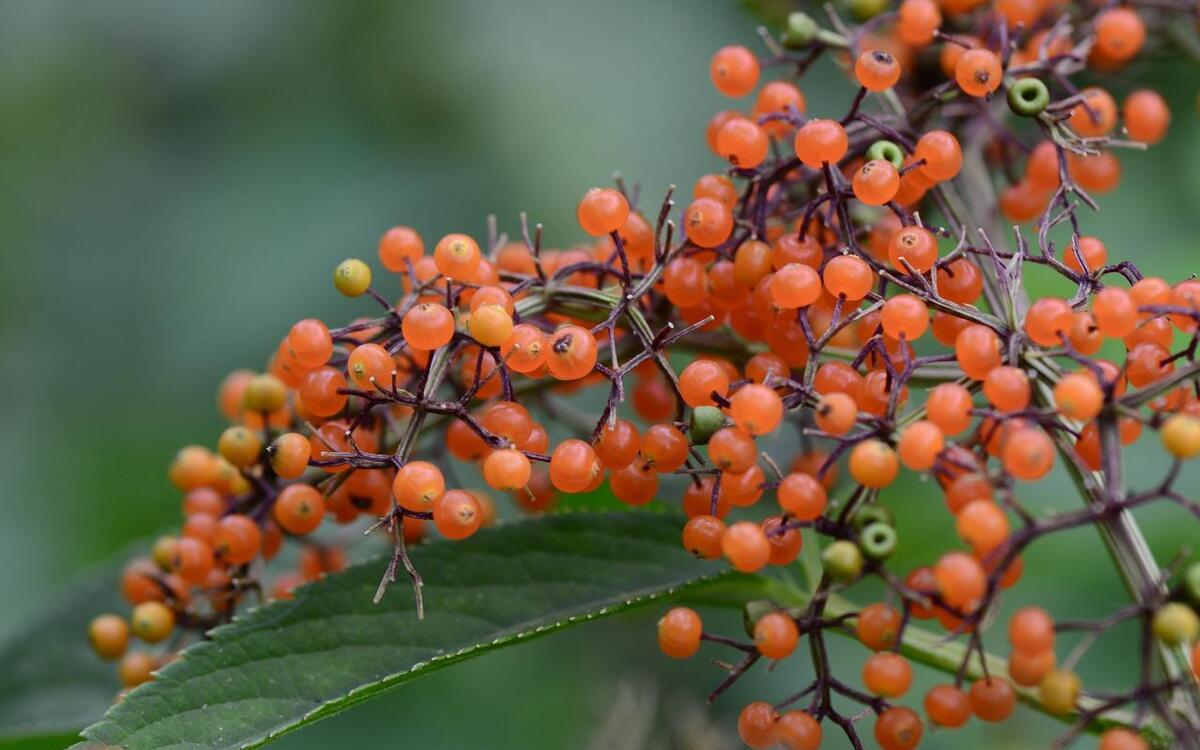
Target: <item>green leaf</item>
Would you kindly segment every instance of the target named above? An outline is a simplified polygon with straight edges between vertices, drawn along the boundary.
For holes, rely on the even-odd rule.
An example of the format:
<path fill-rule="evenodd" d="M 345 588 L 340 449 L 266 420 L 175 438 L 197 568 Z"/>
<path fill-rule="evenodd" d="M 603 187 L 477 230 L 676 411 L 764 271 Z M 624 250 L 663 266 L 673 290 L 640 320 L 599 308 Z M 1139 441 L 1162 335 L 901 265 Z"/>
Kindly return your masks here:
<path fill-rule="evenodd" d="M 118 575 L 126 556 L 122 555 L 119 563 L 107 565 L 90 572 L 49 601 L 35 618 L 6 633 L 0 647 L 0 748 L 46 749 L 67 747 L 76 740 L 79 729 L 103 714 L 120 688 L 113 665 L 96 658 L 87 641 L 87 625 L 95 615 L 124 608 L 117 586 Z"/>
<path fill-rule="evenodd" d="M 720 564 L 694 560 L 678 542 L 682 520 L 672 515 L 624 512 L 551 516 L 486 530 L 461 543 L 432 543 L 412 550 L 413 562 L 425 578 L 426 619 L 417 620 L 408 581 L 400 579 L 378 606 L 371 600 L 385 563 L 381 560 L 359 565 L 297 591 L 296 598 L 255 609 L 213 632 L 211 639 L 186 650 L 181 658 L 163 669 L 155 681 L 137 689 L 83 734 L 90 740 L 131 750 L 256 747 L 285 732 L 333 714 L 440 667 L 595 617 L 611 614 L 719 577 Z"/>

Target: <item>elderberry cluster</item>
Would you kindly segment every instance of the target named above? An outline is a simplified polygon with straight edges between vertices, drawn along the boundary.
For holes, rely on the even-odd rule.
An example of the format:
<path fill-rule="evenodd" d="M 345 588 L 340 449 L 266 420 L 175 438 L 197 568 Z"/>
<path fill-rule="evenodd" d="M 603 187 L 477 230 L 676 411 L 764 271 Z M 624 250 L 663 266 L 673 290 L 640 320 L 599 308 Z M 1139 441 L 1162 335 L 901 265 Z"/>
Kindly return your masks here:
<path fill-rule="evenodd" d="M 823 572 L 805 603 L 746 602 L 747 640 L 706 632 L 694 610 L 675 607 L 658 622 L 659 644 L 669 657 L 688 658 L 706 641 L 741 653 L 714 691 L 714 699 L 759 661 L 791 658 L 806 638 L 816 678 L 780 699 L 746 705 L 738 721 L 739 736 L 752 748 L 816 749 L 828 721 L 861 749 L 860 721 L 874 715 L 873 736 L 884 750 L 917 748 L 928 724 L 943 730 L 1012 716 L 1020 687 L 1033 688 L 1041 708 L 1072 722 L 1060 744 L 1102 727 L 1103 750 L 1146 749 L 1152 732 L 1180 749 L 1200 747 L 1199 565 L 1159 565 L 1131 518 L 1133 508 L 1154 503 L 1177 506 L 1194 526 L 1200 505 L 1176 485 L 1181 463 L 1200 454 L 1200 281 L 1149 278 L 1083 230 L 1079 210 L 1120 181 L 1117 147 L 1139 148 L 1164 138 L 1171 114 L 1160 94 L 1143 88 L 1112 96 L 1127 85 L 1114 77 L 1194 7 L 1051 3 L 1047 0 L 907 0 L 853 28 L 827 8 L 829 29 L 798 13 L 778 38 L 763 31 L 764 57 L 738 45 L 717 51 L 709 71 L 718 91 L 737 100 L 757 92 L 749 111 L 721 111 L 707 124 L 707 142 L 729 169 L 700 177 L 677 215 L 673 188 L 653 213 L 642 213 L 637 187 L 596 188 L 583 195 L 575 218 L 590 241 L 565 250 L 549 250 L 522 215 L 519 240 L 509 241 L 491 221 L 485 243 L 458 232 L 440 237 L 430 253 L 414 228 L 393 227 L 379 240 L 378 261 L 400 296 L 388 298 L 362 260 L 346 260 L 333 273 L 340 293 L 373 301 L 376 314 L 339 326 L 303 319 L 287 332 L 262 373 L 237 370 L 220 385 L 219 406 L 230 424 L 212 449 L 186 446 L 171 463 L 169 478 L 182 494 L 184 525 L 127 568 L 120 583 L 132 615 L 102 615 L 91 626 L 92 643 L 131 687 L 241 606 L 343 568 L 346 552 L 317 530 L 361 521 L 394 546 L 376 600 L 404 567 L 422 613 L 421 577 L 406 552 L 432 526 L 447 540 L 465 539 L 496 516 L 485 485 L 531 513 L 549 510 L 558 496 L 608 488 L 627 506 L 679 502 L 686 517 L 681 542 L 689 552 L 747 573 L 794 564 L 805 542 L 819 545 Z M 1099 528 L 1133 594 L 1132 604 L 1099 621 L 1056 621 L 1045 607 L 1022 608 L 1007 624 L 1008 674 L 999 674 L 986 650 L 1002 591 L 1020 583 L 1024 549 L 1040 538 L 1083 526 Z M 958 532 L 920 568 L 899 572 L 887 564 L 900 540 L 886 499 L 901 470 L 934 477 Z M 1128 620 L 1142 622 L 1141 680 L 1118 693 L 1091 693 L 1073 670 L 1100 633 Z M 924 695 L 924 717 L 903 704 L 913 672 L 901 650 L 917 621 L 928 621 L 967 645 L 951 679 Z M 839 120 L 794 83 L 823 59 L 846 70 L 858 93 Z M 1122 447 L 1155 438 L 1174 460 L 1167 474 L 1144 488 L 1125 482 Z M 1043 515 L 1019 497 L 1059 465 L 1080 492 L 1077 510 Z M 824 639 L 836 632 L 852 633 L 873 653 L 856 679 L 830 664 Z M 887 600 L 841 610 L 833 598 L 869 578 L 883 582 Z M 803 438 L 784 464 L 761 449 L 759 440 L 801 429 Z M 1037 271 L 1057 276 L 1063 295 L 1030 300 L 1023 279 Z M 593 420 L 557 396 L 589 387 L 605 404 Z M 1056 633 L 1083 633 L 1077 647 L 1060 661 Z M 289 540 L 299 548 L 292 565 L 270 564 Z M 1103 84 L 1079 89 L 1074 81 L 1089 71 Z M 462 461 L 478 468 L 465 483 L 457 476 Z M 551 442 L 551 421 L 574 436 Z M 764 67 L 780 75 L 759 87 Z M 129 650 L 131 635 L 152 647 Z"/>

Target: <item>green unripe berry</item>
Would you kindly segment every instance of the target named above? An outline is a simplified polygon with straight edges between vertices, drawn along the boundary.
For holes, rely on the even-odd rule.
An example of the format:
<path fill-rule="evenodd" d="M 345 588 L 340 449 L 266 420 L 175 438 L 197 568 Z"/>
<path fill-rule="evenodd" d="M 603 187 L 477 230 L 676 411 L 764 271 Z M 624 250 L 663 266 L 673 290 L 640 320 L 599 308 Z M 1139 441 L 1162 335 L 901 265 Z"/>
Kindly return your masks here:
<path fill-rule="evenodd" d="M 1068 670 L 1053 670 L 1045 676 L 1039 685 L 1039 697 L 1044 707 L 1051 713 L 1057 715 L 1064 715 L 1074 710 L 1077 699 L 1082 687 L 1082 683 L 1078 675 Z"/>
<path fill-rule="evenodd" d="M 1038 115 L 1045 110 L 1050 101 L 1050 94 L 1046 85 L 1037 78 L 1024 78 L 1017 81 L 1008 89 L 1007 96 L 1009 107 L 1017 115 L 1031 117 Z"/>
<path fill-rule="evenodd" d="M 834 581 L 847 582 L 855 580 L 861 573 L 863 565 L 863 556 L 858 546 L 848 540 L 839 540 L 832 543 L 822 551 L 822 562 L 826 572 Z"/>
<path fill-rule="evenodd" d="M 371 283 L 371 271 L 369 266 L 364 262 L 358 259 L 347 259 L 337 266 L 334 272 L 334 284 L 338 291 L 349 297 L 357 297 L 366 292 Z"/>
<path fill-rule="evenodd" d="M 1196 562 L 1188 566 L 1183 575 L 1183 587 L 1186 594 L 1194 603 L 1200 605 L 1200 562 Z"/>
<path fill-rule="evenodd" d="M 725 415 L 715 406 L 699 406 L 693 410 L 690 423 L 689 436 L 694 444 L 703 445 L 708 443 L 713 434 L 725 425 Z"/>
<path fill-rule="evenodd" d="M 173 630 L 175 623 L 175 616 L 173 611 L 163 603 L 156 601 L 150 601 L 137 605 L 132 612 L 130 619 L 133 635 L 148 643 L 157 643 L 167 638 Z"/>
<path fill-rule="evenodd" d="M 775 603 L 768 600 L 753 600 L 744 604 L 743 611 L 743 624 L 746 634 L 753 639 L 755 628 L 759 620 L 765 615 L 779 610 L 779 608 Z"/>
<path fill-rule="evenodd" d="M 901 170 L 904 165 L 904 153 L 900 146 L 893 142 L 888 140 L 877 140 L 867 149 L 866 156 L 866 160 L 884 160 L 890 162 L 897 170 Z"/>
<path fill-rule="evenodd" d="M 887 0 L 847 0 L 846 5 L 851 14 L 859 21 L 866 21 L 880 14 L 887 8 L 888 4 Z"/>
<path fill-rule="evenodd" d="M 1155 613 L 1152 623 L 1153 631 L 1156 637 L 1166 645 L 1177 646 L 1195 641 L 1200 634 L 1200 619 L 1190 607 L 1184 604 L 1176 602 L 1172 602 L 1165 605 Z"/>
<path fill-rule="evenodd" d="M 177 538 L 172 535 L 163 535 L 156 540 L 152 548 L 151 557 L 157 566 L 165 572 L 171 570 L 173 565 L 176 549 Z"/>
<path fill-rule="evenodd" d="M 794 12 L 788 15 L 783 41 L 786 46 L 792 48 L 803 48 L 809 45 L 815 39 L 819 29 L 815 21 L 806 13 Z"/>
<path fill-rule="evenodd" d="M 1184 414 L 1174 414 L 1163 423 L 1160 433 L 1160 437 L 1165 449 L 1174 457 L 1185 460 L 1193 458 L 1200 453 L 1200 419 Z"/>
<path fill-rule="evenodd" d="M 860 546 L 864 554 L 871 559 L 880 560 L 891 556 L 895 550 L 897 542 L 897 534 L 891 525 L 881 522 L 872 522 L 863 528 L 860 538 Z"/>
<path fill-rule="evenodd" d="M 877 522 L 885 524 L 890 526 L 893 525 L 893 517 L 891 511 L 886 507 L 879 505 L 866 505 L 856 511 L 852 518 L 852 523 L 855 528 L 860 531 L 870 524 Z"/>
<path fill-rule="evenodd" d="M 283 383 L 274 376 L 267 374 L 260 374 L 251 379 L 247 385 L 243 398 L 243 407 L 249 411 L 267 413 L 276 411 L 283 407 L 286 402 L 287 390 Z"/>

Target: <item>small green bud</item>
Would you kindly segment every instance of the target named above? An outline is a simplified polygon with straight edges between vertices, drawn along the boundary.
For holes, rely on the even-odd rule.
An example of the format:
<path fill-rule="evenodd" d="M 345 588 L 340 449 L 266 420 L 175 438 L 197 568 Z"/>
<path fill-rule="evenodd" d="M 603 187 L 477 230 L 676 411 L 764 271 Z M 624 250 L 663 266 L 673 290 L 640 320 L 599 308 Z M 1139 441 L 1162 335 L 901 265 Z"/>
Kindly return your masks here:
<path fill-rule="evenodd" d="M 876 522 L 882 523 L 891 526 L 893 523 L 893 517 L 891 511 L 887 508 L 883 506 L 873 504 L 861 507 L 854 514 L 852 518 L 852 523 L 855 528 L 860 531 L 870 524 Z"/>
<path fill-rule="evenodd" d="M 1177 602 L 1172 602 L 1165 605 L 1156 612 L 1153 618 L 1152 625 L 1155 636 L 1166 645 L 1175 646 L 1194 642 L 1200 635 L 1200 619 L 1188 605 Z"/>
<path fill-rule="evenodd" d="M 839 540 L 832 543 L 822 551 L 822 560 L 826 573 L 834 580 L 840 582 L 849 582 L 855 580 L 861 573 L 863 565 L 863 556 L 858 546 L 848 540 Z"/>
<path fill-rule="evenodd" d="M 358 259 L 347 259 L 337 266 L 334 272 L 334 284 L 338 291 L 349 297 L 356 297 L 365 293 L 370 286 L 372 278 L 371 269 L 366 263 Z"/>
<path fill-rule="evenodd" d="M 1187 596 L 1196 604 L 1200 606 L 1200 562 L 1190 564 L 1184 572 L 1183 579 L 1183 586 Z"/>
<path fill-rule="evenodd" d="M 807 14 L 800 12 L 792 12 L 788 17 L 783 42 L 788 48 L 803 48 L 808 46 L 815 38 L 819 29 L 815 21 Z"/>
<path fill-rule="evenodd" d="M 1007 96 L 1010 109 L 1019 116 L 1033 117 L 1044 111 L 1050 101 L 1050 94 L 1046 85 L 1037 78 L 1024 78 L 1017 81 L 1008 89 Z"/>
<path fill-rule="evenodd" d="M 715 406 L 699 406 L 692 410 L 689 434 L 693 443 L 699 445 L 707 444 L 714 433 L 725 425 L 725 415 Z"/>
<path fill-rule="evenodd" d="M 867 149 L 866 156 L 868 160 L 883 160 L 888 161 L 898 170 L 903 169 L 904 155 L 903 150 L 894 142 L 887 140 L 877 140 Z"/>
<path fill-rule="evenodd" d="M 892 526 L 881 522 L 873 522 L 863 528 L 860 538 L 860 546 L 864 554 L 871 559 L 880 560 L 889 557 L 895 550 L 897 542 L 897 534 Z"/>
<path fill-rule="evenodd" d="M 754 637 L 754 630 L 759 620 L 765 615 L 771 612 L 778 611 L 779 607 L 773 602 L 768 600 L 753 600 L 746 603 L 743 608 L 743 621 L 744 629 L 747 635 L 752 638 Z"/>
<path fill-rule="evenodd" d="M 847 8 L 857 21 L 866 21 L 880 14 L 886 10 L 888 4 L 887 0 L 847 0 Z"/>

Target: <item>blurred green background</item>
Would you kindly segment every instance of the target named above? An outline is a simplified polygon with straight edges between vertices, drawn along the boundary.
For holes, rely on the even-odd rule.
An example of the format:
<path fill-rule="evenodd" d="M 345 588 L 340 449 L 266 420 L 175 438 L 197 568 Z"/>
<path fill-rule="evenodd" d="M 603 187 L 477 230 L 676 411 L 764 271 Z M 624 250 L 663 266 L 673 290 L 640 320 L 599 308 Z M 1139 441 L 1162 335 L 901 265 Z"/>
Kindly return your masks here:
<path fill-rule="evenodd" d="M 353 254 L 373 260 L 375 240 L 391 224 L 410 223 L 430 238 L 452 230 L 481 234 L 489 212 L 511 233 L 521 209 L 544 223 L 551 244 L 577 240 L 573 206 L 586 187 L 607 182 L 615 169 L 642 183 L 648 201 L 721 165 L 704 148 L 703 124 L 724 103 L 707 83 L 707 61 L 713 50 L 731 41 L 753 43 L 756 20 L 732 0 L 610 0 L 604 4 L 547 0 L 402 2 L 46 0 L 0 4 L 0 252 L 7 281 L 0 295 L 0 370 L 6 409 L 0 424 L 0 592 L 0 629 L 29 614 L 74 572 L 174 520 L 178 506 L 163 469 L 178 445 L 213 441 L 221 425 L 213 403 L 217 383 L 232 367 L 259 367 L 292 321 L 309 315 L 349 318 L 363 309 L 333 293 L 329 276 L 334 263 Z M 781 695 L 802 678 L 800 665 L 758 675 L 708 711 L 700 700 L 720 675 L 705 663 L 667 664 L 653 644 L 654 608 L 488 656 L 437 674 L 284 740 L 278 747 L 564 748 L 731 747 L 731 715 L 748 699 Z M 1177 278 L 1195 271 L 1200 189 L 1194 108 L 1195 72 L 1168 61 L 1144 72 L 1163 85 L 1177 112 L 1170 138 L 1151 152 L 1125 157 L 1126 184 L 1087 225 L 1105 237 L 1114 257 L 1134 257 L 1145 271 Z M 1056 613 L 1100 614 L 1125 599 L 1097 537 L 1086 530 L 1030 551 L 1027 577 L 1006 606 L 1053 596 Z M 902 534 L 918 551 L 949 531 L 937 494 L 915 481 L 892 496 Z M 1050 737 L 1057 726 L 1024 710 L 1014 724 L 933 737 L 927 747 L 1027 748 L 1021 737 Z M 804 83 L 811 111 L 834 114 L 847 95 L 827 68 Z M 1145 517 L 1155 543 L 1172 550 L 1190 534 L 1169 510 Z M 1116 649 L 1088 665 L 1084 677 L 1101 682 L 1128 672 L 1131 657 Z M 1073 503 L 1063 484 L 1038 488 L 1030 501 L 1066 508 Z M 1152 446 L 1141 446 L 1130 465 L 1133 481 L 1159 466 Z M 855 673 L 865 654 L 839 643 L 837 659 Z"/>

